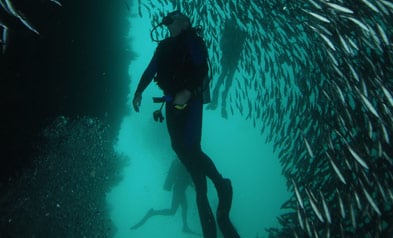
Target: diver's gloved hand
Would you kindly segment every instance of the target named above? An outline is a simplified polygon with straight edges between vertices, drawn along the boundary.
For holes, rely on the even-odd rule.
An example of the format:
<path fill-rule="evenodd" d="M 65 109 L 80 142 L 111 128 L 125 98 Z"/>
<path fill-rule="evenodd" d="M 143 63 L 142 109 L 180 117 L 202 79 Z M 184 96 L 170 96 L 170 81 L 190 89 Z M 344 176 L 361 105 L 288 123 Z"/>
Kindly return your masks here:
<path fill-rule="evenodd" d="M 139 108 L 141 104 L 142 96 L 141 92 L 135 92 L 133 100 L 133 106 L 136 112 L 139 112 Z"/>
<path fill-rule="evenodd" d="M 173 102 L 174 105 L 186 105 L 190 99 L 192 94 L 191 93 L 189 90 L 185 89 L 176 94 L 174 99 Z"/>

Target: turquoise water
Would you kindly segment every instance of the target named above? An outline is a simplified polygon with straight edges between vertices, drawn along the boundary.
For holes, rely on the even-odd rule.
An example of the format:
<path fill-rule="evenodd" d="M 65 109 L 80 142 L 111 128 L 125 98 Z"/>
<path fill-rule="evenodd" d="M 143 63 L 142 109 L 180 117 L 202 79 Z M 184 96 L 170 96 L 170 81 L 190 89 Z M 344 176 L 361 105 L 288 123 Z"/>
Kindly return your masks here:
<path fill-rule="evenodd" d="M 47 75 L 48 89 L 55 98 L 48 103 L 62 111 L 66 107 L 72 115 L 53 113 L 58 118 L 45 124 L 33 163 L 5 185 L 0 184 L 0 237 L 185 237 L 181 230 L 180 211 L 172 217 L 154 217 L 138 230 L 129 230 L 151 208 L 169 208 L 172 194 L 162 189 L 171 162 L 175 157 L 170 145 L 165 123 L 154 123 L 151 113 L 160 106 L 152 103 L 151 97 L 162 95 L 154 83 L 144 92 L 141 112 L 124 115 L 120 131 L 108 127 L 106 120 L 121 110 L 124 105 L 121 92 L 129 91 L 128 108 L 137 83 L 155 48 L 150 38 L 150 29 L 177 4 L 196 24 L 202 25 L 212 64 L 212 91 L 218 90 L 217 109 L 205 109 L 202 145 L 224 176 L 231 178 L 234 186 L 234 199 L 231 217 L 243 238 L 266 237 L 265 228 L 282 226 L 268 234 L 272 237 L 341 237 L 343 232 L 347 237 L 392 237 L 393 185 L 391 136 L 393 129 L 393 62 L 392 26 L 393 6 L 390 0 L 308 1 L 226 1 L 214 0 L 174 1 L 145 0 L 113 5 L 107 1 L 96 4 L 120 17 L 125 11 L 130 17 L 129 35 L 121 34 L 130 44 L 111 48 L 116 57 L 101 48 L 102 44 L 110 46 L 105 36 L 96 38 L 91 23 L 115 33 L 121 24 L 113 23 L 93 9 L 95 18 L 80 10 L 88 21 L 82 24 L 73 15 L 73 8 L 68 9 L 69 27 L 79 33 L 59 27 L 59 38 L 73 47 L 61 49 L 63 44 L 53 41 L 56 54 L 49 54 L 45 60 L 70 58 L 65 66 L 54 67 L 38 64 L 45 72 L 27 70 L 8 81 L 16 85 L 22 80 L 40 88 L 41 76 Z M 222 47 L 221 38 L 232 40 L 233 31 L 226 28 L 228 22 L 239 27 L 246 35 L 237 66 L 223 63 L 236 47 Z M 191 229 L 200 234 L 201 229 L 195 204 L 193 187 L 187 189 L 188 219 Z M 129 58 L 116 56 L 133 54 L 129 67 L 129 87 L 119 86 L 125 68 L 117 67 L 106 73 L 107 60 L 113 66 L 128 64 Z M 75 57 L 73 51 L 92 47 L 91 41 L 100 46 L 90 48 L 92 57 Z M 232 84 L 227 81 L 220 83 L 219 74 L 235 69 Z M 33 50 L 24 62 L 36 62 L 30 68 L 35 70 L 39 61 L 34 58 L 44 52 Z M 64 76 L 67 88 L 58 92 L 56 76 Z M 209 196 L 213 209 L 217 206 L 217 198 L 210 183 Z M 99 88 L 101 93 L 87 93 L 87 80 Z M 42 98 L 34 100 L 36 90 L 26 95 L 40 107 Z M 118 132 L 118 140 L 112 145 L 112 131 Z M 165 38 L 165 30 L 158 30 L 156 34 L 160 39 Z M 19 131 L 31 131 L 18 124 L 19 119 L 15 123 Z M 28 36 L 20 36 L 24 42 L 30 42 Z M 15 41 L 14 49 L 24 45 Z M 25 57 L 24 47 L 18 50 Z M 79 34 L 90 37 L 78 38 Z M 22 64 L 15 58 L 15 64 Z"/>
<path fill-rule="evenodd" d="M 255 237 L 259 235 L 265 235 L 265 228 L 277 226 L 276 216 L 282 213 L 280 206 L 289 196 L 286 190 L 285 183 L 277 157 L 273 152 L 271 144 L 264 144 L 265 139 L 263 134 L 253 128 L 249 121 L 245 121 L 241 116 L 233 116 L 228 119 L 221 118 L 219 109 L 214 111 L 210 110 L 204 110 L 202 148 L 211 157 L 222 174 L 226 177 L 231 178 L 234 189 L 234 196 L 231 217 L 234 223 L 242 237 Z M 130 159 L 130 165 L 123 170 L 124 179 L 108 196 L 108 202 L 112 210 L 111 217 L 117 227 L 118 231 L 115 237 L 158 237 L 163 234 L 167 237 L 191 237 L 181 231 L 182 223 L 179 210 L 174 217 L 157 216 L 152 218 L 143 226 L 137 230 L 129 230 L 131 226 L 141 219 L 149 208 L 169 208 L 171 200 L 171 193 L 162 189 L 166 174 L 171 162 L 175 155 L 171 148 L 165 123 L 160 124 L 153 121 L 152 112 L 160 106 L 152 103 L 151 97 L 162 95 L 156 85 L 152 83 L 144 93 L 140 113 L 133 113 L 124 119 L 116 148 L 121 153 L 125 154 Z M 136 85 L 154 50 L 155 46 L 149 39 L 150 19 L 130 18 L 132 31 L 130 35 L 132 47 L 138 56 L 130 65 L 130 76 L 132 80 L 130 86 L 131 94 L 135 91 Z M 187 189 L 187 197 L 189 204 L 188 218 L 191 229 L 201 234 L 201 229 L 195 202 L 195 193 L 192 187 Z M 214 211 L 217 204 L 217 197 L 210 182 L 209 187 L 209 198 Z"/>

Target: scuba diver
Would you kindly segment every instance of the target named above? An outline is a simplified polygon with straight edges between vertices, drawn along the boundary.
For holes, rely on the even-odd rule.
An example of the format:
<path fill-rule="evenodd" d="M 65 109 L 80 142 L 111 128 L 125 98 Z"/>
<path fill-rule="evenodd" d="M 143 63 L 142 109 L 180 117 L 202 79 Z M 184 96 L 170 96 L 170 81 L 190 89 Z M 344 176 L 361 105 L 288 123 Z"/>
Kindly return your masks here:
<path fill-rule="evenodd" d="M 201 149 L 201 137 L 203 104 L 209 100 L 203 96 L 209 94 L 208 79 L 208 52 L 204 41 L 200 35 L 200 29 L 192 27 L 190 19 L 179 11 L 173 11 L 163 18 L 162 22 L 153 28 L 151 35 L 157 27 L 166 26 L 170 32 L 170 37 L 160 41 L 150 62 L 141 77 L 133 98 L 133 107 L 138 113 L 142 99 L 142 93 L 153 79 L 163 91 L 164 95 L 160 100 L 156 98 L 156 102 L 161 100 L 165 104 L 166 122 L 171 141 L 172 148 L 191 176 L 196 192 L 196 201 L 203 234 L 204 238 L 217 238 L 216 222 L 207 196 L 207 177 L 212 180 L 217 192 L 219 200 L 216 216 L 218 224 L 225 238 L 235 238 L 240 237 L 232 223 L 229 217 L 233 193 L 231 181 L 220 174 L 213 162 Z M 154 117 L 163 120 L 161 113 L 162 108 L 154 113 Z"/>
<path fill-rule="evenodd" d="M 160 215 L 167 216 L 173 216 L 176 212 L 180 205 L 182 212 L 182 216 L 183 226 L 182 231 L 186 233 L 197 234 L 188 227 L 187 216 L 187 212 L 188 206 L 186 196 L 186 188 L 193 183 L 188 172 L 180 162 L 177 158 L 172 163 L 167 175 L 164 185 L 164 189 L 167 191 L 173 191 L 171 208 L 158 210 L 150 209 L 142 219 L 137 223 L 130 229 L 136 229 L 143 225 L 149 219 L 154 216 Z"/>
<path fill-rule="evenodd" d="M 229 19 L 225 22 L 222 36 L 220 42 L 220 46 L 222 53 L 221 62 L 222 68 L 222 72 L 218 79 L 218 80 L 212 94 L 212 100 L 211 104 L 206 109 L 216 109 L 218 102 L 218 94 L 220 89 L 224 84 L 224 88 L 222 94 L 221 111 L 221 115 L 225 118 L 229 117 L 228 116 L 226 108 L 226 104 L 229 90 L 232 84 L 238 63 L 244 44 L 246 37 L 246 33 L 242 30 L 239 27 L 235 20 Z"/>

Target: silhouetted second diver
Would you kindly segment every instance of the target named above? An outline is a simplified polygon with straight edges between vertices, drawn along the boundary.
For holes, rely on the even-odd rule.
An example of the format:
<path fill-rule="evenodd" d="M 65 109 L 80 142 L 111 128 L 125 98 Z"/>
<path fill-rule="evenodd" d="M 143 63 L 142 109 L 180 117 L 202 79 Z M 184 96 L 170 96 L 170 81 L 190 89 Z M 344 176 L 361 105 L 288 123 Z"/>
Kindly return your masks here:
<path fill-rule="evenodd" d="M 152 208 L 148 210 L 145 216 L 137 223 L 129 229 L 136 229 L 140 227 L 150 219 L 151 217 L 159 215 L 166 216 L 173 216 L 177 211 L 180 205 L 182 212 L 182 218 L 183 224 L 182 231 L 186 233 L 191 234 L 200 235 L 190 229 L 188 225 L 187 218 L 187 213 L 188 207 L 186 195 L 185 193 L 188 186 L 192 184 L 191 178 L 188 172 L 178 159 L 175 159 L 172 163 L 167 175 L 164 185 L 164 189 L 173 193 L 172 197 L 172 201 L 171 208 L 166 209 L 162 209 L 156 210 Z"/>

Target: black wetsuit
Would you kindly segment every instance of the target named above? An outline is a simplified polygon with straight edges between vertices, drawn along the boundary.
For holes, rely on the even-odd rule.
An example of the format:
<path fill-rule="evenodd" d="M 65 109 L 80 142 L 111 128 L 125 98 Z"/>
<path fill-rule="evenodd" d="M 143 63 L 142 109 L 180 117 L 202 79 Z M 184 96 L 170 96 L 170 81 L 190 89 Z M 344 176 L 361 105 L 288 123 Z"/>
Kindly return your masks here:
<path fill-rule="evenodd" d="M 177 36 L 168 38 L 159 43 L 154 55 L 147 68 L 143 74 L 138 86 L 136 93 L 142 93 L 144 90 L 154 78 L 158 85 L 164 92 L 167 98 L 174 98 L 177 93 L 185 89 L 189 90 L 192 94 L 191 98 L 188 102 L 186 107 L 182 110 L 176 109 L 170 100 L 166 102 L 166 120 L 172 146 L 177 155 L 189 172 L 195 185 L 197 205 L 204 236 L 206 238 L 216 238 L 216 226 L 215 221 L 207 196 L 207 184 L 206 177 L 209 177 L 214 183 L 218 193 L 220 201 L 217 213 L 217 220 L 221 230 L 226 238 L 235 238 L 239 236 L 229 219 L 229 211 L 231 206 L 232 196 L 232 188 L 229 180 L 223 178 L 216 168 L 213 162 L 201 149 L 202 113 L 203 105 L 202 95 L 203 87 L 203 81 L 208 74 L 207 51 L 204 41 L 199 37 L 194 29 L 190 29 L 184 31 Z"/>

